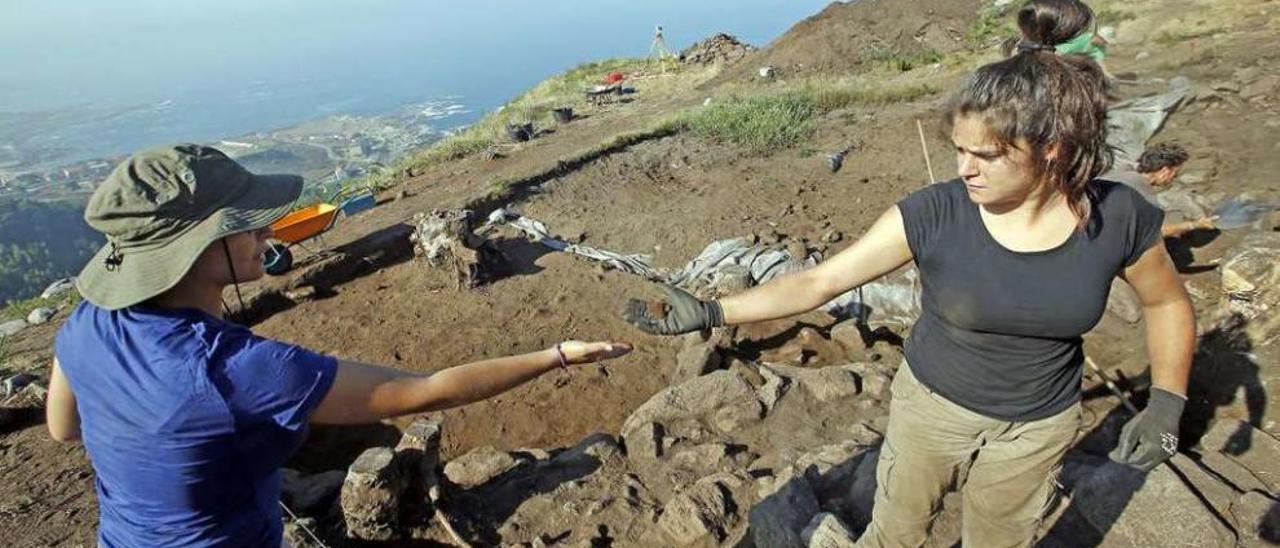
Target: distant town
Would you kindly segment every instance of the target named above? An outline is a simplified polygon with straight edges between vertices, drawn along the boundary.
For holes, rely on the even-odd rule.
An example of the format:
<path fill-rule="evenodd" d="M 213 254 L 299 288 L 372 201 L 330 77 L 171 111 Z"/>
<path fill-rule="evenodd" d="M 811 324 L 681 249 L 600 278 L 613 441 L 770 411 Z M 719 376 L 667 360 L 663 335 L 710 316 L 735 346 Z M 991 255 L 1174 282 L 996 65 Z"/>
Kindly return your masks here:
<path fill-rule="evenodd" d="M 447 135 L 449 118 L 468 113 L 463 106 L 449 102 L 430 102 L 407 107 L 396 113 L 383 116 L 363 116 L 337 115 L 278 130 L 259 132 L 209 143 L 235 158 L 252 171 L 259 173 L 292 173 L 302 175 L 309 185 L 326 185 L 376 172 L 398 159 Z M 0 166 L 0 198 L 23 198 L 44 201 L 83 200 L 126 156 L 93 158 L 58 166 L 23 170 L 20 165 Z"/>

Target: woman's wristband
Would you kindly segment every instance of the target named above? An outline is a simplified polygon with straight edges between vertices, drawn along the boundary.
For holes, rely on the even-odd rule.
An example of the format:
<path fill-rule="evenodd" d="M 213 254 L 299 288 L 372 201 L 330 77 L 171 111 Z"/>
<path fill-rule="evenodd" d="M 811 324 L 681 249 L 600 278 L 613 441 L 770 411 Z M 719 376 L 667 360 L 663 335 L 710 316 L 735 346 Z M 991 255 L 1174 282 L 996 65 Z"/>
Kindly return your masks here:
<path fill-rule="evenodd" d="M 562 343 L 558 343 L 552 348 L 558 360 L 559 366 L 564 369 L 568 369 L 568 361 L 562 349 Z"/>

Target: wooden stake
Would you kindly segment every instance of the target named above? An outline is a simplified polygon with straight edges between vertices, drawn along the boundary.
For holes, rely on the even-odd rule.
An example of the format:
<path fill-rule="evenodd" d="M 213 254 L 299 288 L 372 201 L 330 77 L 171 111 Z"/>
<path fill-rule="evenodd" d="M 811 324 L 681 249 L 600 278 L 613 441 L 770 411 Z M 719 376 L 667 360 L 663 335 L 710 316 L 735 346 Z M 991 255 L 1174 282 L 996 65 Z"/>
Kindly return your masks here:
<path fill-rule="evenodd" d="M 934 177 L 934 173 L 931 166 L 931 162 L 921 122 L 918 118 L 916 121 L 917 127 L 928 172 L 929 180 L 930 185 L 938 180 Z"/>

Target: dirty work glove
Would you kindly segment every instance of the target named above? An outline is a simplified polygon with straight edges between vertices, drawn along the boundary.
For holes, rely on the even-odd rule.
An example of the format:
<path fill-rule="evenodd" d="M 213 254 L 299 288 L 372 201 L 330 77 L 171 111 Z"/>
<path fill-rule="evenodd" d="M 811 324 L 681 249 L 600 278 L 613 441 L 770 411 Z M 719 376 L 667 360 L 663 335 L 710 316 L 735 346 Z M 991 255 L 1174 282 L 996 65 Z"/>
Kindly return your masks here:
<path fill-rule="evenodd" d="M 1151 390 L 1148 406 L 1122 427 L 1118 446 L 1108 455 L 1113 461 L 1131 466 L 1143 471 L 1149 471 L 1170 458 L 1176 453 L 1178 445 L 1179 422 L 1186 400 L 1181 396 L 1154 386 Z"/>
<path fill-rule="evenodd" d="M 662 316 L 650 310 L 649 303 L 636 298 L 629 299 L 623 313 L 624 319 L 642 330 L 651 334 L 666 335 L 676 335 L 724 325 L 723 312 L 718 301 L 705 302 L 682 290 L 668 284 L 661 284 L 660 287 L 666 295 L 667 300 L 665 308 L 666 314 Z"/>

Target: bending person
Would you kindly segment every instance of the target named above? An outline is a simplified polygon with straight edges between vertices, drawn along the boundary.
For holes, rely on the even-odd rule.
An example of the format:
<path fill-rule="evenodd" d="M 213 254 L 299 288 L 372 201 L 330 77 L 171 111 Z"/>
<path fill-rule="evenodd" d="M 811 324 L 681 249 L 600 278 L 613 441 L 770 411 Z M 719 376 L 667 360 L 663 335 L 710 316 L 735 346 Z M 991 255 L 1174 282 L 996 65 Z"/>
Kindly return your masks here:
<path fill-rule="evenodd" d="M 105 234 L 109 242 L 84 269 L 76 284 L 86 300 L 74 310 L 57 337 L 47 410 L 49 433 L 59 441 L 83 440 L 95 472 L 100 513 L 99 544 L 104 547 L 179 546 L 278 547 L 283 541 L 280 468 L 302 442 L 309 423 L 354 424 L 459 406 L 499 394 L 553 369 L 620 356 L 630 351 L 628 344 L 565 342 L 539 352 L 475 362 L 426 375 L 342 360 L 258 336 L 247 328 L 223 319 L 221 296 L 226 286 L 261 278 L 271 223 L 287 213 L 301 191 L 301 178 L 293 176 L 255 176 L 214 148 L 185 145 L 139 152 L 116 169 L 92 196 L 85 214 L 89 224 Z"/>
<path fill-rule="evenodd" d="M 1161 240 L 1162 212 L 1127 186 L 1095 179 L 1112 163 L 1106 144 L 1106 84 L 1098 65 L 1086 57 L 1055 54 L 1054 46 L 1076 35 L 1091 21 L 1087 7 L 1073 0 L 1035 0 L 1017 13 L 1023 39 L 1015 56 L 979 68 L 952 99 L 947 110 L 960 178 L 918 190 L 888 209 L 859 240 L 821 264 L 717 301 L 702 302 L 678 289 L 666 287 L 669 311 L 659 318 L 639 300 L 630 301 L 624 313 L 629 322 L 650 333 L 677 334 L 716 326 L 764 321 L 802 313 L 913 261 L 921 274 L 923 311 L 905 346 L 906 359 L 893 380 L 889 424 L 876 471 L 878 483 L 871 523 L 858 541 L 858 546 L 922 546 L 946 491 L 963 487 L 963 546 L 1030 546 L 1054 493 L 1054 480 L 1081 424 L 1082 338 L 1102 317 L 1111 281 L 1119 275 L 1135 289 L 1143 305 L 1154 386 L 1145 409 L 1125 425 L 1112 459 L 1147 471 L 1175 454 L 1195 338 L 1193 309 Z"/>

